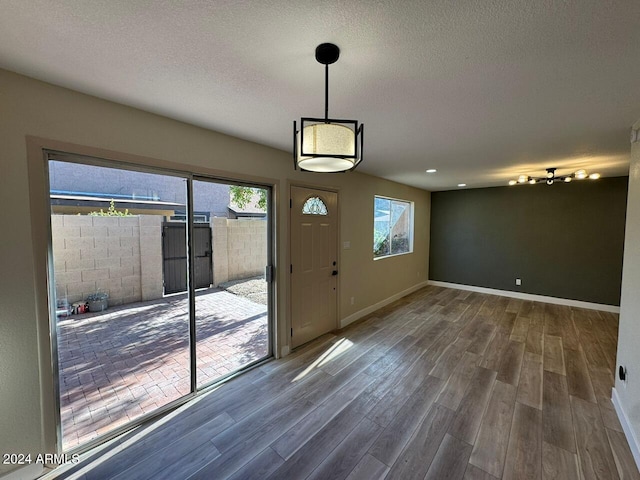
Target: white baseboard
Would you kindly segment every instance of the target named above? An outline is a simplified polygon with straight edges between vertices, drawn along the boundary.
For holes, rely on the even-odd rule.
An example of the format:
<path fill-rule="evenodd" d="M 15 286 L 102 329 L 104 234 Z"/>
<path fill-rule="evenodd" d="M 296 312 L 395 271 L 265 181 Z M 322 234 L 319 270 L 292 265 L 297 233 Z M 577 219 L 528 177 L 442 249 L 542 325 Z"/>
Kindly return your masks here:
<path fill-rule="evenodd" d="M 383 307 L 428 285 L 429 281 L 424 281 L 396 294 L 393 295 L 379 302 L 356 312 L 340 320 L 340 328 L 343 328 L 359 319 L 364 317 Z"/>
<path fill-rule="evenodd" d="M 513 298 L 540 302 L 581 308 L 616 313 L 620 313 L 620 307 L 611 305 L 593 303 L 568 299 L 532 294 L 474 286 L 438 281 L 429 280 L 428 284 L 431 285 L 462 290 L 466 290 L 475 292 L 508 297 Z"/>
<path fill-rule="evenodd" d="M 43 474 L 45 470 L 42 464 L 34 463 L 30 464 L 12 471 L 8 474 L 4 474 L 0 473 L 0 480 L 31 480 L 35 479 L 39 477 Z"/>
<path fill-rule="evenodd" d="M 612 388 L 612 402 L 624 431 L 627 440 L 638 469 L 640 470 L 640 443 L 636 437 L 625 412 L 620 402 L 619 397 L 615 388 Z"/>

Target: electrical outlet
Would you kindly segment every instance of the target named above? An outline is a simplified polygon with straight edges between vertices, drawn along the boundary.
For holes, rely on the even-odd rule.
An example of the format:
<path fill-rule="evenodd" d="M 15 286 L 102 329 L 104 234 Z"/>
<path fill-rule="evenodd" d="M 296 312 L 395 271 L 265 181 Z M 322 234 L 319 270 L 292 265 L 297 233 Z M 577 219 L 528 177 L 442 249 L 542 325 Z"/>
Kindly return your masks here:
<path fill-rule="evenodd" d="M 522 283 L 520 278 L 516 278 L 515 281 L 515 285 L 517 286 L 521 286 L 522 284 Z"/>
<path fill-rule="evenodd" d="M 624 387 L 626 388 L 628 379 L 628 375 L 626 367 L 622 365 L 620 365 L 618 371 L 618 377 Z"/>

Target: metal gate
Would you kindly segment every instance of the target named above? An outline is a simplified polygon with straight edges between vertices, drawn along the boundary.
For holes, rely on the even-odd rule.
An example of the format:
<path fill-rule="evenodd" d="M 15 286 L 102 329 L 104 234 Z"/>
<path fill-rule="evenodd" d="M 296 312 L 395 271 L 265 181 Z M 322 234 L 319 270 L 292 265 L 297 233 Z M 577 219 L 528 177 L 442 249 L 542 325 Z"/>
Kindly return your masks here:
<path fill-rule="evenodd" d="M 163 225 L 162 241 L 163 259 L 163 272 L 164 294 L 183 292 L 187 291 L 187 261 L 186 238 L 186 223 L 166 222 Z M 195 288 L 209 288 L 213 282 L 211 235 L 211 229 L 210 225 L 195 224 L 193 241 L 195 276 Z"/>

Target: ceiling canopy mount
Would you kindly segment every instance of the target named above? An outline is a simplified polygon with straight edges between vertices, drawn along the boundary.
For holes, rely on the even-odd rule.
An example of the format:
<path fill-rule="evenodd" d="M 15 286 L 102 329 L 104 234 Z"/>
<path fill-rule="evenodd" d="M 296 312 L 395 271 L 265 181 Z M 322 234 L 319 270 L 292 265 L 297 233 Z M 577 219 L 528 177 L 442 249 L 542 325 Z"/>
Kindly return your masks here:
<path fill-rule="evenodd" d="M 324 65 L 329 65 L 335 63 L 339 59 L 340 51 L 339 47 L 334 44 L 330 43 L 324 43 L 316 46 L 315 56 L 316 60 L 320 63 Z"/>

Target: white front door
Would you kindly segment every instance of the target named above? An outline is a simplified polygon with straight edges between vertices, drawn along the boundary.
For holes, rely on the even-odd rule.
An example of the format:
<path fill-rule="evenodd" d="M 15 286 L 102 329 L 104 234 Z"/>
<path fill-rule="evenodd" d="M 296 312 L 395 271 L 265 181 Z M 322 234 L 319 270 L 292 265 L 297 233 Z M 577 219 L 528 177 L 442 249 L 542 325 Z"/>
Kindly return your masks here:
<path fill-rule="evenodd" d="M 290 216 L 291 234 L 290 244 L 291 252 L 291 281 L 292 349 L 337 328 L 337 277 L 339 269 L 337 263 L 337 193 L 327 191 L 291 186 Z"/>

